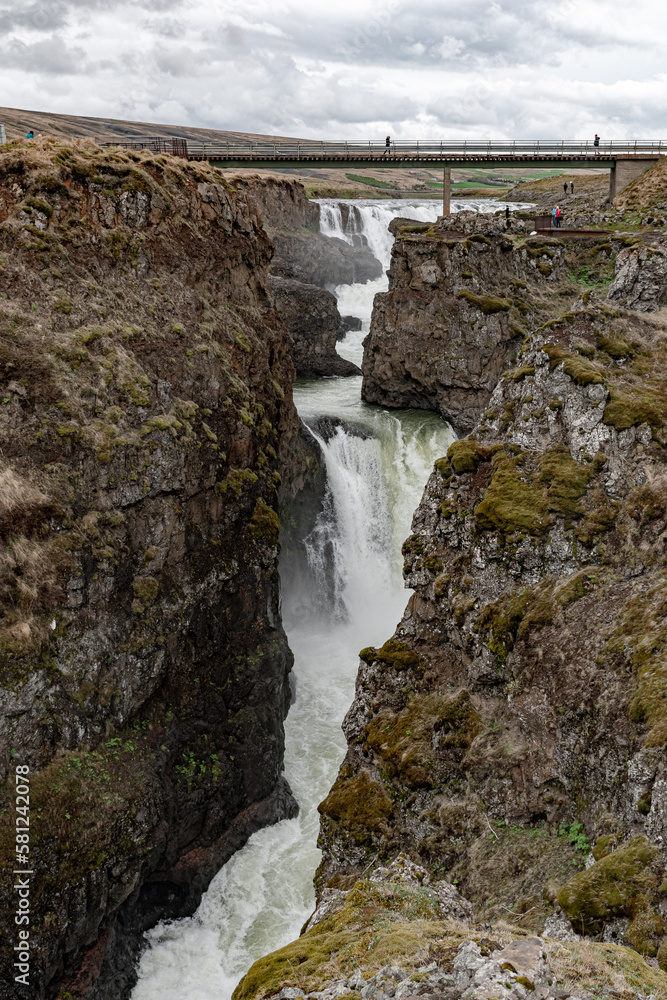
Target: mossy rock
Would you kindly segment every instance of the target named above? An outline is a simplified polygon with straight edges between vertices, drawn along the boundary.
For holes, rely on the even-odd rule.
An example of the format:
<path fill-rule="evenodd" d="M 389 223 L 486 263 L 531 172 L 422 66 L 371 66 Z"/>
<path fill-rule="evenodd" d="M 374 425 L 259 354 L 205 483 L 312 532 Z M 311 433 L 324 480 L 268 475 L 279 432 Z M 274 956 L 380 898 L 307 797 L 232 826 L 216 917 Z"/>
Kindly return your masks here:
<path fill-rule="evenodd" d="M 564 371 L 577 385 L 584 386 L 591 384 L 605 384 L 605 377 L 603 371 L 595 365 L 576 354 L 572 353 L 559 344 L 545 344 L 543 349 L 549 357 L 553 368 L 562 362 Z"/>
<path fill-rule="evenodd" d="M 468 437 L 454 442 L 449 448 L 447 454 L 447 459 L 452 469 L 458 474 L 476 471 L 481 462 L 488 461 L 493 453 L 493 448 L 482 445 L 472 438 Z"/>
<path fill-rule="evenodd" d="M 629 700 L 628 714 L 632 722 L 646 728 L 644 747 L 662 748 L 667 741 L 667 664 L 664 653 L 667 642 L 667 622 L 664 611 L 667 600 L 667 580 L 663 577 L 642 594 L 627 602 L 615 629 L 605 644 L 604 656 L 616 662 L 617 669 L 631 668 L 636 677 L 636 687 Z"/>
<path fill-rule="evenodd" d="M 382 785 L 364 769 L 353 775 L 349 766 L 344 766 L 326 799 L 317 807 L 320 814 L 331 819 L 342 826 L 357 841 L 363 843 L 371 840 L 374 834 L 389 835 L 388 822 L 393 812 L 393 804 Z"/>
<path fill-rule="evenodd" d="M 580 502 L 597 467 L 581 465 L 574 461 L 566 448 L 548 449 L 540 458 L 537 470 L 532 473 L 526 471 L 526 456 L 521 453 L 512 456 L 505 450 L 497 451 L 493 458 L 494 471 L 483 498 L 474 513 L 478 529 L 483 531 L 496 530 L 504 534 L 524 532 L 537 536 L 543 535 L 553 523 L 554 516 L 562 516 L 568 524 L 574 519 L 582 516 L 583 512 Z"/>
<path fill-rule="evenodd" d="M 366 662 L 382 662 L 398 670 L 419 666 L 421 661 L 419 655 L 406 644 L 396 639 L 392 638 L 385 642 L 381 648 L 367 647 L 360 652 L 359 657 Z"/>
<path fill-rule="evenodd" d="M 515 382 L 523 381 L 527 376 L 531 376 L 535 374 L 535 367 L 532 365 L 525 365 L 515 369 L 504 372 L 504 377 L 508 378 Z"/>
<path fill-rule="evenodd" d="M 551 577 L 546 577 L 534 586 L 502 595 L 499 599 L 484 608 L 476 623 L 478 629 L 489 630 L 489 648 L 501 663 L 505 662 L 516 641 L 525 639 L 531 631 L 536 631 L 554 622 L 561 611 L 587 594 L 592 584 L 590 568 L 584 568 L 567 577 L 555 580 Z"/>
<path fill-rule="evenodd" d="M 655 438 L 663 444 L 665 421 L 667 414 L 667 393 L 656 388 L 644 387 L 628 383 L 623 384 L 611 384 L 610 389 L 610 396 L 603 415 L 604 422 L 618 430 L 622 430 L 645 423 L 649 425 Z"/>
<path fill-rule="evenodd" d="M 397 714 L 385 708 L 367 725 L 365 732 L 366 743 L 378 756 L 389 777 L 399 777 L 401 783 L 413 788 L 430 786 L 434 782 L 436 757 L 434 743 L 437 732 L 439 755 L 451 748 L 468 748 L 482 726 L 479 716 L 472 706 L 467 691 L 453 697 L 448 697 L 438 694 L 415 694 L 411 696 L 406 707 Z"/>
<path fill-rule="evenodd" d="M 663 972 L 667 972 L 667 937 L 664 937 L 657 951 L 657 959 L 659 967 Z"/>
<path fill-rule="evenodd" d="M 647 889 L 657 889 L 660 880 L 654 869 L 660 855 L 659 849 L 643 835 L 637 835 L 627 844 L 598 861 L 590 868 L 575 875 L 558 892 L 558 902 L 578 932 L 594 935 L 601 932 L 605 923 L 618 917 L 635 917 L 637 912 L 645 907 L 645 894 Z"/>
<path fill-rule="evenodd" d="M 628 342 L 621 338 L 606 332 L 601 332 L 596 334 L 596 342 L 599 349 L 603 351 L 615 360 L 622 360 L 628 357 L 634 357 L 635 351 Z"/>
<path fill-rule="evenodd" d="M 477 295 L 471 291 L 465 289 L 457 292 L 457 297 L 465 300 L 472 306 L 487 315 L 493 314 L 504 311 L 508 311 L 511 307 L 511 303 L 509 299 L 481 295 Z"/>
<path fill-rule="evenodd" d="M 478 529 L 482 531 L 498 531 L 505 534 L 521 531 L 536 535 L 543 535 L 552 523 L 548 513 L 545 491 L 536 489 L 520 467 L 520 459 L 502 452 L 495 456 L 493 475 L 482 500 L 475 509 L 475 520 Z"/>
<path fill-rule="evenodd" d="M 249 530 L 251 535 L 257 539 L 265 541 L 272 545 L 277 545 L 280 528 L 280 522 L 278 514 L 260 497 L 257 501 L 252 515 L 250 521 Z"/>

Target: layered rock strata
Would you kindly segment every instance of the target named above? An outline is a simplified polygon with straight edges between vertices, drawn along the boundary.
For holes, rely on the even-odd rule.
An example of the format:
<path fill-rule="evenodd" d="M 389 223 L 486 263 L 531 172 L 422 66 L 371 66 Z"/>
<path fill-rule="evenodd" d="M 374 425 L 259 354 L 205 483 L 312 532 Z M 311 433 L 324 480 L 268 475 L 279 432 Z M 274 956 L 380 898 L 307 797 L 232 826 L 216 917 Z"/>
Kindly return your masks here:
<path fill-rule="evenodd" d="M 340 356 L 335 349 L 342 321 L 338 310 L 336 298 L 332 293 L 318 287 L 271 275 L 270 280 L 276 311 L 290 334 L 291 342 L 290 352 L 297 374 L 301 376 L 338 376 L 361 375 L 359 367 Z"/>
<path fill-rule="evenodd" d="M 505 230 L 504 221 L 462 212 L 432 226 L 399 219 L 391 224 L 396 236 L 389 275 L 389 290 L 376 296 L 370 333 L 364 352 L 362 397 L 368 402 L 393 407 L 415 407 L 437 411 L 461 433 L 469 432 L 486 406 L 500 376 L 516 354 L 527 331 L 552 317 L 554 299 L 563 311 L 588 287 L 610 283 L 616 255 L 624 245 L 623 238 L 612 241 L 608 234 L 572 243 Z"/>
<path fill-rule="evenodd" d="M 2 576 L 0 765 L 4 782 L 0 845 L 3 872 L 15 868 L 15 766 L 30 768 L 31 997 L 124 997 L 131 986 L 134 951 L 144 929 L 160 918 L 191 913 L 212 876 L 257 827 L 294 814 L 296 806 L 281 772 L 291 662 L 279 611 L 277 490 L 284 474 L 295 491 L 300 474 L 300 426 L 290 397 L 293 372 L 284 328 L 272 308 L 267 272 L 272 250 L 253 201 L 207 166 L 48 140 L 10 144 L 0 152 L 0 395 Z M 2 880 L 2 996 L 25 996 L 13 977 L 14 914 L 11 879 Z"/>
<path fill-rule="evenodd" d="M 287 181 L 242 181 L 238 184 L 257 205 L 276 251 L 271 266 L 271 286 L 274 293 L 276 310 L 290 334 L 292 359 L 298 376 L 345 376 L 362 374 L 357 366 L 341 357 L 336 350 L 336 340 L 355 327 L 354 317 L 341 318 L 332 289 L 339 285 L 370 280 L 382 275 L 382 266 L 367 247 L 352 246 L 340 239 L 326 237 L 319 232 L 320 205 L 307 199 L 303 185 Z"/>
<path fill-rule="evenodd" d="M 398 630 L 382 647 L 362 650 L 355 699 L 344 723 L 349 750 L 336 782 L 321 808 L 324 857 L 317 884 L 337 889 L 368 865 L 404 850 L 431 871 L 443 872 L 473 904 L 478 919 L 499 919 L 509 912 L 520 925 L 540 932 L 549 917 L 580 934 L 621 941 L 667 966 L 665 852 L 667 801 L 664 745 L 667 738 L 667 690 L 664 666 L 667 508 L 665 450 L 667 439 L 666 333 L 662 318 L 611 307 L 583 286 L 594 272 L 609 282 L 619 241 L 565 242 L 505 237 L 486 230 L 481 240 L 457 241 L 444 232 L 411 236 L 404 228 L 395 250 L 393 289 L 379 302 L 369 349 L 376 355 L 383 349 L 384 317 L 392 310 L 408 324 L 418 302 L 431 303 L 430 325 L 457 330 L 470 403 L 449 404 L 445 389 L 454 365 L 446 336 L 429 349 L 432 368 L 443 354 L 446 373 L 437 383 L 442 413 L 471 421 L 489 395 L 471 436 L 456 442 L 432 473 L 405 546 L 405 581 L 414 591 Z M 403 327 L 403 347 L 391 336 L 397 382 L 405 361 L 405 384 L 425 381 L 426 328 Z M 506 331 L 522 338 L 493 387 L 491 344 L 501 353 L 510 347 Z M 482 369 L 471 379 L 470 350 Z M 462 309 L 477 310 L 464 325 Z M 375 376 L 377 359 L 363 365 Z M 484 312 L 484 295 L 494 304 Z"/>

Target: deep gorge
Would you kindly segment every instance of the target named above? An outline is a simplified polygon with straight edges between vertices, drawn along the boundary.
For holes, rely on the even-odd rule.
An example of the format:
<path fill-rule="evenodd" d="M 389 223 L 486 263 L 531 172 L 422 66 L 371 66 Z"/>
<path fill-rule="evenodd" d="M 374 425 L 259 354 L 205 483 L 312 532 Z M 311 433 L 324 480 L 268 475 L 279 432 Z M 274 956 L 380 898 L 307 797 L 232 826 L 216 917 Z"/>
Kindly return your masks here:
<path fill-rule="evenodd" d="M 16 143 L 1 154 L 0 253 L 3 472 L 2 754 L 5 776 L 21 754 L 34 772 L 36 921 L 40 929 L 38 997 L 195 1000 L 266 997 L 351 996 L 376 972 L 368 997 L 408 996 L 396 968 L 416 994 L 459 1000 L 451 960 L 470 938 L 491 952 L 521 935 L 551 936 L 576 967 L 580 936 L 628 955 L 637 996 L 661 995 L 665 948 L 662 628 L 665 428 L 662 239 L 623 233 L 570 241 L 534 236 L 520 211 L 506 224 L 479 202 L 437 222 L 434 203 L 311 204 L 293 181 L 227 181 L 211 167 L 46 140 L 30 150 Z M 1 841 L 8 866 L 12 841 L 7 808 Z M 565 964 L 557 974 L 573 996 L 577 975 Z M 600 951 L 598 977 L 607 977 L 611 952 Z M 497 987 L 519 1000 L 519 983 Z"/>

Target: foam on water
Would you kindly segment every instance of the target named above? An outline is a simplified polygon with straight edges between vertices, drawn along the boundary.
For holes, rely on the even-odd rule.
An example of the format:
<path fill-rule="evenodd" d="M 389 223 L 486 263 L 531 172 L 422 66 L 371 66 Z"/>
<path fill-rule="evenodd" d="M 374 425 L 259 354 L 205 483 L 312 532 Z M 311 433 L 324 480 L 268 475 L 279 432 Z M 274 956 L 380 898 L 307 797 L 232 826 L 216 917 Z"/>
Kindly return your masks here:
<path fill-rule="evenodd" d="M 402 585 L 400 549 L 435 459 L 445 453 L 454 436 L 449 426 L 435 415 L 417 411 L 388 411 L 361 403 L 359 378 L 329 378 L 297 382 L 294 396 L 300 414 L 313 428 L 322 449 L 328 476 L 328 495 L 316 528 L 303 542 L 311 574 L 316 580 L 333 573 L 335 598 L 327 608 L 308 598 L 301 581 L 290 576 L 289 566 L 281 566 L 284 623 L 294 655 L 297 698 L 286 720 L 285 773 L 300 804 L 299 816 L 258 832 L 215 876 L 194 917 L 160 924 L 147 934 L 148 947 L 141 958 L 133 1000 L 227 1000 L 252 962 L 297 937 L 314 904 L 312 879 L 321 855 L 316 845 L 319 822 L 317 805 L 328 793 L 346 749 L 340 724 L 352 700 L 360 648 L 387 640 L 401 616 L 408 596 Z M 385 227 L 396 214 L 426 220 L 435 219 L 439 204 L 431 201 L 410 202 L 360 202 L 356 226 L 377 257 L 387 266 L 392 241 Z M 386 277 L 367 284 L 337 288 L 340 312 L 360 316 L 363 330 L 348 335 L 339 352 L 359 364 L 375 292 L 386 289 Z M 339 427 L 325 439 L 317 434 L 316 418 L 325 414 L 364 425 L 371 433 L 363 437 Z M 322 211 L 322 231 L 334 235 L 340 216 L 335 209 Z M 335 555 L 328 562 L 321 557 L 325 547 Z"/>

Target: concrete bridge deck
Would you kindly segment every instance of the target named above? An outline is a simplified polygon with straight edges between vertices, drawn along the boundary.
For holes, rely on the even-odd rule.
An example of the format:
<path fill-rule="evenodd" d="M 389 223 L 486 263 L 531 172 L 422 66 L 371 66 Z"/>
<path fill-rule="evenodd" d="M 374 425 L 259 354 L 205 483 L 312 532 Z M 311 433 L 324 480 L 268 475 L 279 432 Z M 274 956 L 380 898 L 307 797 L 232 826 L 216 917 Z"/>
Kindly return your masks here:
<path fill-rule="evenodd" d="M 145 148 L 197 160 L 206 160 L 224 169 L 242 168 L 267 169 L 274 165 L 284 168 L 316 167 L 356 169 L 386 167 L 408 169 L 417 166 L 441 166 L 444 170 L 444 211 L 449 212 L 449 191 L 451 168 L 458 166 L 487 166 L 495 164 L 510 167 L 560 167 L 568 170 L 607 167 L 610 171 L 610 200 L 663 155 L 667 155 L 667 143 L 660 140 L 618 140 L 602 142 L 596 147 L 593 141 L 559 140 L 506 140 L 454 142 L 393 141 L 388 148 L 384 142 L 327 142 L 312 140 L 274 140 L 244 143 L 235 141 L 206 143 L 178 138 L 147 136 L 129 136 L 125 139 L 109 136 L 99 138 L 100 145 L 139 149 Z"/>

